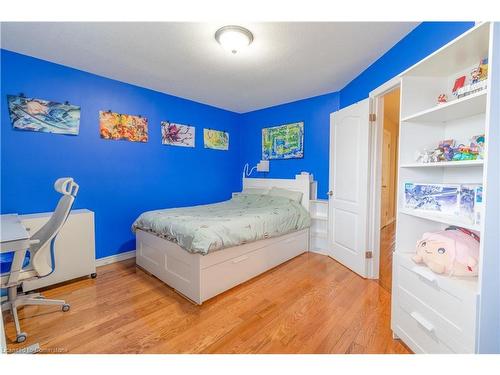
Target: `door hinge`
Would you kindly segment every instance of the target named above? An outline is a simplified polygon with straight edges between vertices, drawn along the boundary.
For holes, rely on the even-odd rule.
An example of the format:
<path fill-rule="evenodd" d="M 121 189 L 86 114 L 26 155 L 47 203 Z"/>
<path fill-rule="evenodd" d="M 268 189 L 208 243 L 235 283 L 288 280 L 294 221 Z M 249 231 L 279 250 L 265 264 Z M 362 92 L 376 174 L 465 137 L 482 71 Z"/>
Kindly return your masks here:
<path fill-rule="evenodd" d="M 374 113 L 370 113 L 369 116 L 369 121 L 371 122 L 375 122 L 376 120 L 376 114 Z"/>
<path fill-rule="evenodd" d="M 366 251 L 365 254 L 365 258 L 368 259 L 372 259 L 373 257 L 373 252 L 371 251 Z"/>

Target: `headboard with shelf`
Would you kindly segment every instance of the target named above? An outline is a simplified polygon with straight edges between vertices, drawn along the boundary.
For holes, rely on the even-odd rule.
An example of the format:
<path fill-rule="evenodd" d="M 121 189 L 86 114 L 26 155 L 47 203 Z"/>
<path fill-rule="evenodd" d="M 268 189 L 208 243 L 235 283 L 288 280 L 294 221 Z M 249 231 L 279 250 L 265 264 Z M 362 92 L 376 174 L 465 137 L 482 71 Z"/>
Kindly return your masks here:
<path fill-rule="evenodd" d="M 264 189 L 270 189 L 274 187 L 295 191 L 302 192 L 302 198 L 301 205 L 309 212 L 309 203 L 310 199 L 314 199 L 317 197 L 311 197 L 311 191 L 314 191 L 310 188 L 314 183 L 312 174 L 300 174 L 295 176 L 295 179 L 279 179 L 257 178 L 243 178 L 243 189 L 253 188 Z"/>

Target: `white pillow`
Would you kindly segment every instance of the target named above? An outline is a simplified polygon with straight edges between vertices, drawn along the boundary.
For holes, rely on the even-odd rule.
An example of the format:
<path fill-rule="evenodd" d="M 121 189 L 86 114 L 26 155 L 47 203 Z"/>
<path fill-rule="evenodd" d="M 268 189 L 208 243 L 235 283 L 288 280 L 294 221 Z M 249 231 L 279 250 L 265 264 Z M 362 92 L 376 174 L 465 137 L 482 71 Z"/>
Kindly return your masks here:
<path fill-rule="evenodd" d="M 268 195 L 273 196 L 279 196 L 284 197 L 297 202 L 300 203 L 302 198 L 303 193 L 301 192 L 293 191 L 285 189 L 274 187 L 269 191 Z"/>
<path fill-rule="evenodd" d="M 266 195 L 270 192 L 269 191 L 268 189 L 250 188 L 245 188 L 247 189 L 243 189 L 242 193 L 245 194 L 251 194 L 262 195 Z"/>

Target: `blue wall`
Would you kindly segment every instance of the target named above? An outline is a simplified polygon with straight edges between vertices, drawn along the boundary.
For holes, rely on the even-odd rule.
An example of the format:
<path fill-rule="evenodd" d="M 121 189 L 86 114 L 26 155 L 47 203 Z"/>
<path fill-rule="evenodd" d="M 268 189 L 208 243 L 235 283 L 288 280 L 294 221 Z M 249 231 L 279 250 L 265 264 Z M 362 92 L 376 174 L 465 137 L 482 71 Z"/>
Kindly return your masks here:
<path fill-rule="evenodd" d="M 325 199 L 328 188 L 329 113 L 367 97 L 369 92 L 473 26 L 472 22 L 423 22 L 339 92 L 333 93 L 247 113 L 241 115 L 25 56 L 1 50 L 1 208 L 2 213 L 14 212 L 29 213 L 53 210 L 58 198 L 52 187 L 54 180 L 61 176 L 72 176 L 82 185 L 76 203 L 76 208 L 87 208 L 96 212 L 96 248 L 98 258 L 134 249 L 134 238 L 129 228 L 134 219 L 143 211 L 165 207 L 183 206 L 213 202 L 226 199 L 241 187 L 241 174 L 244 163 L 255 164 L 261 157 L 261 128 L 299 121 L 305 121 L 305 157 L 301 159 L 271 161 L 271 173 L 260 175 L 275 178 L 293 178 L 295 174 L 305 171 L 313 173 L 318 183 L 318 196 Z M 13 130 L 7 112 L 6 94 L 17 94 L 21 92 L 28 96 L 63 102 L 67 100 L 82 107 L 80 134 L 76 137 Z M 109 109 L 120 113 L 141 114 L 149 119 L 149 143 L 100 140 L 98 129 L 98 111 Z M 159 124 L 162 119 L 196 125 L 196 149 L 189 149 L 161 145 Z M 227 130 L 230 134 L 230 148 L 228 152 L 203 149 L 202 127 Z"/>
<path fill-rule="evenodd" d="M 318 198 L 326 198 L 325 194 L 328 190 L 329 162 L 329 114 L 332 112 L 368 97 L 369 92 L 392 78 L 474 26 L 474 22 L 423 22 L 342 89 L 337 92 L 243 114 L 241 125 L 242 155 L 241 162 L 254 164 L 260 159 L 261 151 L 261 129 L 265 127 L 303 120 L 305 121 L 305 142 L 304 159 L 271 161 L 270 174 L 259 174 L 263 177 L 290 178 L 301 171 L 310 171 L 318 182 Z"/>
<path fill-rule="evenodd" d="M 304 121 L 304 156 L 302 159 L 270 160 L 270 173 L 256 173 L 251 177 L 292 178 L 303 170 L 313 174 L 318 183 L 318 197 L 325 199 L 328 188 L 329 119 L 330 113 L 336 111 L 339 105 L 339 96 L 337 92 L 325 95 L 319 96 L 294 102 L 247 113 L 241 116 L 241 129 L 240 133 L 241 139 L 242 157 L 241 162 L 255 165 L 262 157 L 261 145 L 262 139 L 262 128 L 293 122 Z"/>
<path fill-rule="evenodd" d="M 53 182 L 60 176 L 72 176 L 81 185 L 75 204 L 75 208 L 87 208 L 95 212 L 96 252 L 98 258 L 130 250 L 135 248 L 134 237 L 130 230 L 131 224 L 140 213 L 152 209 L 199 204 L 225 200 L 242 185 L 237 130 L 239 115 L 234 113 L 127 84 L 26 56 L 1 50 L 1 212 L 34 213 L 54 210 L 59 195 L 53 190 Z M 73 104 L 81 106 L 80 135 L 72 136 L 13 130 L 8 114 L 6 95 L 23 92 L 26 96 L 63 102 L 67 100 Z M 149 143 L 140 143 L 100 139 L 98 128 L 98 111 L 109 109 L 120 113 L 139 114 L 149 119 Z M 196 126 L 196 149 L 161 145 L 160 123 L 163 119 Z M 203 127 L 226 130 L 230 133 L 230 151 L 203 149 Z"/>
<path fill-rule="evenodd" d="M 432 53 L 474 26 L 474 22 L 423 22 L 402 39 L 358 76 L 343 88 L 340 92 L 340 108 L 343 108 L 368 97 L 370 92 L 397 75 Z"/>

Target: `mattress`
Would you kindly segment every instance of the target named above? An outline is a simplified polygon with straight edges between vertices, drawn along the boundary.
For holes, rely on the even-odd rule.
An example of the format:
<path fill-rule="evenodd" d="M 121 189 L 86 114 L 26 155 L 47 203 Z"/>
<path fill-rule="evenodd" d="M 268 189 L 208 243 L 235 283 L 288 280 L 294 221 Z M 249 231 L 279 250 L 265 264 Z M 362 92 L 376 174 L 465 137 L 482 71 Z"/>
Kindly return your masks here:
<path fill-rule="evenodd" d="M 132 225 L 133 233 L 138 229 L 149 232 L 176 243 L 187 251 L 204 255 L 214 251 L 268 238 L 280 236 L 294 231 L 298 231 L 310 226 L 310 215 L 299 203 L 284 197 L 252 194 L 239 194 L 230 200 L 213 204 L 180 208 L 155 210 L 146 212 L 140 215 Z"/>

